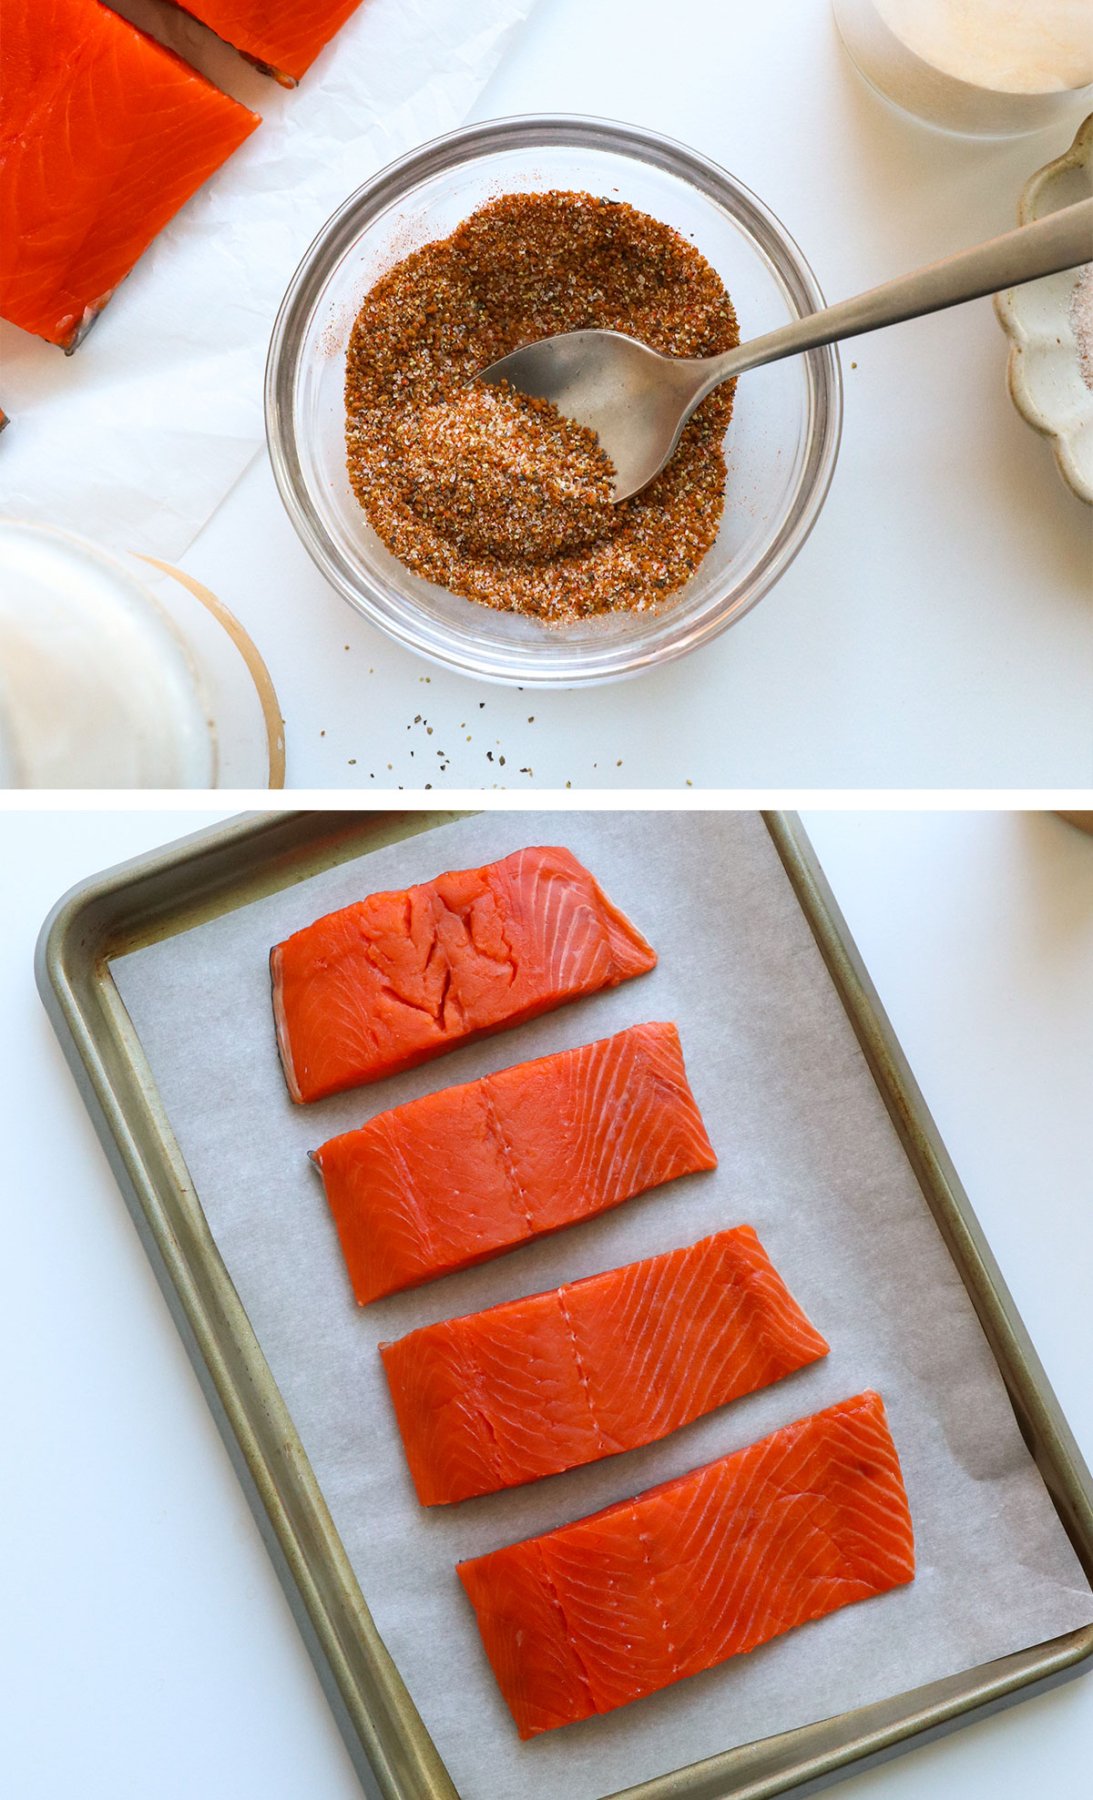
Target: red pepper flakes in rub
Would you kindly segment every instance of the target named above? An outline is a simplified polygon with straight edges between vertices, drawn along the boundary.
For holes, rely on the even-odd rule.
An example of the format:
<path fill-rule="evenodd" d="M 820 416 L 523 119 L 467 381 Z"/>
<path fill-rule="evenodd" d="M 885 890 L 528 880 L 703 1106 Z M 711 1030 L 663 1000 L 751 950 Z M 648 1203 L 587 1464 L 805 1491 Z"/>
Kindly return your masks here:
<path fill-rule="evenodd" d="M 684 586 L 714 543 L 724 506 L 725 466 L 722 445 L 733 407 L 731 383 L 711 394 L 688 426 L 675 457 L 649 489 L 618 506 L 611 504 L 611 464 L 592 433 L 561 416 L 551 405 L 502 389 L 470 386 L 479 370 L 528 341 L 593 326 L 627 332 L 668 355 L 714 356 L 739 341 L 733 305 L 717 273 L 680 233 L 626 204 L 570 192 L 504 195 L 473 214 L 449 237 L 413 252 L 383 276 L 365 299 L 351 336 L 346 365 L 347 465 L 354 490 L 375 531 L 396 557 L 415 574 L 475 601 L 558 623 L 612 611 L 650 609 Z"/>

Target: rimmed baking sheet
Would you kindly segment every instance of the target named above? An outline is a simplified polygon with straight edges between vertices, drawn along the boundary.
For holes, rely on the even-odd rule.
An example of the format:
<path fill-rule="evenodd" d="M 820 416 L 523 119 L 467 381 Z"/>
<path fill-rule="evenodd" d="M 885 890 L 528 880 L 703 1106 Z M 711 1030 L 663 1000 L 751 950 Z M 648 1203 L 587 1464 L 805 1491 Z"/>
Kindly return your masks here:
<path fill-rule="evenodd" d="M 647 1782 L 651 1793 L 743 1793 L 724 1757 L 737 1746 L 831 1719 L 845 1728 L 820 1727 L 775 1778 L 782 1786 L 856 1741 L 855 1711 L 969 1671 L 961 1701 L 973 1706 L 991 1684 L 983 1665 L 1090 1625 L 1093 1597 L 1057 1510 L 1026 1449 L 1004 1383 L 965 1286 L 969 1246 L 946 1245 L 907 1153 L 922 1165 L 922 1143 L 898 1135 L 803 909 L 816 910 L 789 828 L 748 814 L 487 814 L 434 827 L 298 881 L 227 908 L 108 963 L 163 1111 L 187 1166 L 212 1240 L 201 1253 L 223 1257 L 377 1628 L 458 1791 L 469 1800 L 588 1800 Z M 849 1609 L 619 1713 L 520 1746 L 491 1677 L 452 1566 L 455 1560 L 584 1513 L 712 1457 L 869 1384 L 883 1392 L 903 1460 L 918 1540 L 920 1574 L 913 1587 Z M 520 1490 L 447 1509 L 420 1510 L 407 1478 L 374 1345 L 415 1325 L 589 1273 L 744 1220 L 754 1224 L 788 1282 L 833 1346 L 826 1361 L 644 1450 Z M 354 1307 L 308 1148 L 397 1101 L 649 1018 L 674 1018 L 721 1166 L 638 1199 L 611 1215 L 476 1269 L 361 1311 Z M 655 973 L 371 1088 L 300 1110 L 284 1094 L 270 1026 L 266 957 L 270 944 L 323 911 L 380 887 L 398 887 L 535 842 L 565 842 L 659 948 Z M 444 1776 L 423 1765 L 391 1793 L 444 1792 Z M 1039 1674 L 1093 1646 L 1091 1635 L 1039 1659 Z M 665 1783 L 668 1773 L 706 1762 L 707 1768 Z M 186 860 L 179 860 L 177 897 L 186 899 Z"/>

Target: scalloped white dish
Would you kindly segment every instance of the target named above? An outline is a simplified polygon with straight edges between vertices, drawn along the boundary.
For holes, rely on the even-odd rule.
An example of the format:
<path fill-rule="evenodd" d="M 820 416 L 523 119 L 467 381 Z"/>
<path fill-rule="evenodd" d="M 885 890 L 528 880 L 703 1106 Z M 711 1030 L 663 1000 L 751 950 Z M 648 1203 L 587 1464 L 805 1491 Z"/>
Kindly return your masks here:
<path fill-rule="evenodd" d="M 1080 305 L 1088 318 L 1093 308 L 1093 263 L 1000 293 L 995 300 L 996 313 L 1011 342 L 1008 364 L 1009 389 L 1017 410 L 1038 432 L 1050 439 L 1062 477 L 1081 500 L 1093 505 L 1093 336 L 1092 322 L 1085 356 L 1078 338 L 1077 316 Z M 1093 194 L 1093 113 L 1085 119 L 1069 149 L 1031 177 L 1022 193 L 1018 211 L 1019 223 L 1026 223 Z"/>

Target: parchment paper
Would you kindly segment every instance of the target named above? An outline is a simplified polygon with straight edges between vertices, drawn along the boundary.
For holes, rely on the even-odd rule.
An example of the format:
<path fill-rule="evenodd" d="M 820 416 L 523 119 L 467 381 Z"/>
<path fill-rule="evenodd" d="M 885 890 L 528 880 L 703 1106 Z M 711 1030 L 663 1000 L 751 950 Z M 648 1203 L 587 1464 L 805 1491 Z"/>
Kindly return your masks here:
<path fill-rule="evenodd" d="M 778 1730 L 802 1725 L 1028 1646 L 1093 1619 L 1093 1598 L 1019 1432 L 987 1345 L 903 1153 L 762 822 L 755 814 L 493 814 L 435 829 L 120 961 L 114 968 L 220 1248 L 297 1426 L 380 1631 L 465 1800 L 586 1800 Z M 453 1566 L 456 1560 L 568 1521 L 742 1445 L 869 1385 L 883 1394 L 905 1474 L 917 1540 L 918 1576 L 910 1587 L 852 1606 L 644 1701 L 521 1745 L 495 1685 Z M 415 1502 L 375 1347 L 417 1326 L 624 1263 L 741 1222 L 752 1223 L 793 1292 L 832 1345 L 828 1359 L 644 1449 L 497 1496 L 425 1511 Z M 721 1162 L 718 1170 L 672 1183 L 593 1221 L 479 1267 L 358 1311 L 308 1149 L 394 1103 L 651 1018 L 678 1022 L 691 1080 Z M 287 1099 L 273 1043 L 266 958 L 270 945 L 335 905 L 539 843 L 565 843 L 659 948 L 654 973 L 380 1084 L 300 1110 Z"/>
<path fill-rule="evenodd" d="M 381 167 L 416 144 L 460 125 L 489 79 L 513 28 L 529 15 L 535 0 L 365 0 L 293 91 L 262 75 L 183 12 L 158 0 L 112 0 L 113 8 L 179 52 L 219 86 L 262 116 L 263 124 L 153 242 L 72 357 L 0 320 L 0 404 L 12 421 L 0 440 L 0 511 L 25 520 L 65 527 L 113 547 L 179 558 L 242 473 L 262 442 L 262 377 L 267 344 L 279 301 L 303 252 L 334 208 Z"/>

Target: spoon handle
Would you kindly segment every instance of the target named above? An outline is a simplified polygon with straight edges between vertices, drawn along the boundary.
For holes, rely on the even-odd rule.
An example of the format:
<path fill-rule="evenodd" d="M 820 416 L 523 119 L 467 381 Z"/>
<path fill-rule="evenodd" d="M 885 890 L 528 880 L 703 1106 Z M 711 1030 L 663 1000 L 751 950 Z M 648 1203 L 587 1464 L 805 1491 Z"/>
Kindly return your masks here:
<path fill-rule="evenodd" d="M 699 400 L 726 380 L 773 361 L 977 298 L 1093 260 L 1093 198 L 1069 205 L 1041 219 L 828 308 L 802 318 L 709 361 L 709 377 L 702 383 Z"/>

